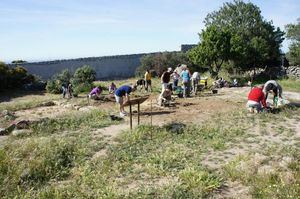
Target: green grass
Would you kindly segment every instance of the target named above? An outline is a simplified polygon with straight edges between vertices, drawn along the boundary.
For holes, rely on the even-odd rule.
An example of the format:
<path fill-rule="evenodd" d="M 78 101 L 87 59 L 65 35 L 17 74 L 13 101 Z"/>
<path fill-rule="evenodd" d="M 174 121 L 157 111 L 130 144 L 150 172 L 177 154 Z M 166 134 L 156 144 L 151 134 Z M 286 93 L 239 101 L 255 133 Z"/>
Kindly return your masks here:
<path fill-rule="evenodd" d="M 287 78 L 289 79 L 285 79 L 279 80 L 279 83 L 282 87 L 285 92 L 285 90 L 287 91 L 291 91 L 300 93 L 300 81 L 299 79 Z"/>
<path fill-rule="evenodd" d="M 78 112 L 74 114 L 66 114 L 58 118 L 46 119 L 32 126 L 32 133 L 27 135 L 15 137 L 11 135 L 0 150 L 0 198 L 7 198 L 211 198 L 221 191 L 230 179 L 250 189 L 249 194 L 254 198 L 297 198 L 299 194 L 300 171 L 299 146 L 287 143 L 275 143 L 270 140 L 261 141 L 263 137 L 271 134 L 268 130 L 270 125 L 274 126 L 274 131 L 281 130 L 279 136 L 294 136 L 296 131 L 288 131 L 285 123 L 298 118 L 300 109 L 295 107 L 282 108 L 277 114 L 264 113 L 260 114 L 249 114 L 239 109 L 229 112 L 211 116 L 204 122 L 198 125 L 177 123 L 155 126 L 142 125 L 132 131 L 125 131 L 111 142 L 109 137 L 105 137 L 98 133 L 101 128 L 117 123 L 111 121 L 106 113 L 97 110 L 88 112 Z M 259 172 L 263 166 L 272 166 L 272 173 Z M 234 153 L 234 149 L 246 150 L 253 150 L 240 156 Z M 279 164 L 286 156 L 292 159 L 286 166 Z M 105 155 L 96 157 L 93 155 L 103 149 L 106 151 Z M 266 133 L 261 134 L 252 130 L 258 126 Z M 216 168 L 211 168 L 208 163 L 215 163 Z M 155 86 L 159 87 L 159 80 L 155 80 Z M 256 153 L 264 158 L 258 160 Z"/>

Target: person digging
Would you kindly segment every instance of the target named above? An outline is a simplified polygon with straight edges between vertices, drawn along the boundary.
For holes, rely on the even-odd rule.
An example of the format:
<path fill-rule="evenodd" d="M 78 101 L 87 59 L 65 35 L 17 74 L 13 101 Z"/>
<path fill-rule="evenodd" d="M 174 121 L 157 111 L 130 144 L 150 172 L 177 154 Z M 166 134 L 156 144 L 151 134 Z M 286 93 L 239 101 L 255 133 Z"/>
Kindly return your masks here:
<path fill-rule="evenodd" d="M 136 90 L 136 86 L 132 85 L 123 85 L 115 91 L 115 96 L 116 102 L 120 105 L 119 109 L 120 113 L 120 116 L 123 117 L 127 115 L 127 114 L 124 109 L 124 105 L 129 101 L 130 101 L 130 93 L 135 91 Z"/>

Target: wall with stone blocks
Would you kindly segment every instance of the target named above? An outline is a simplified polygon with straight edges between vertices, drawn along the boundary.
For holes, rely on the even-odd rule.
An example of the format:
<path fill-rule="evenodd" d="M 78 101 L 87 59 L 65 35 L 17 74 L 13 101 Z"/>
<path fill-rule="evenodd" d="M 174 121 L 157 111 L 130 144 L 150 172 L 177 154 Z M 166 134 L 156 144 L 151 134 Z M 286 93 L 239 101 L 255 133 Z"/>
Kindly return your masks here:
<path fill-rule="evenodd" d="M 109 79 L 122 78 L 126 78 L 134 76 L 136 68 L 140 66 L 140 58 L 146 54 L 133 54 L 131 55 L 108 56 L 100 57 L 95 57 L 74 59 L 39 62 L 25 63 L 20 65 L 26 68 L 30 74 L 34 74 L 40 76 L 44 80 L 50 79 L 53 75 L 58 73 L 65 69 L 69 69 L 73 74 L 76 69 L 84 65 L 88 65 L 95 69 L 97 75 L 96 78 L 99 79 Z M 15 66 L 14 64 L 10 64 L 11 68 Z M 148 54 L 153 54 L 152 52 Z"/>

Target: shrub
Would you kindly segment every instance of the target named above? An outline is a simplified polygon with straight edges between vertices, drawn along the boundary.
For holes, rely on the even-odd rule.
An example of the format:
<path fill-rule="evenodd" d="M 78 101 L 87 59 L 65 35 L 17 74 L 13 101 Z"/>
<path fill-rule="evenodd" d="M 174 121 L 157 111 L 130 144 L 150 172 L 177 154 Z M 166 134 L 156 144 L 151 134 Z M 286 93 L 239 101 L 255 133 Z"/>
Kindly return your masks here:
<path fill-rule="evenodd" d="M 76 70 L 72 79 L 71 78 L 72 85 L 73 83 L 75 93 L 84 92 L 89 91 L 93 86 L 93 81 L 95 81 L 96 77 L 96 73 L 94 69 L 87 65 L 86 65 L 82 67 L 81 67 Z"/>
<path fill-rule="evenodd" d="M 52 93 L 57 94 L 61 92 L 61 88 L 62 84 L 68 85 L 67 84 L 69 83 L 72 76 L 71 72 L 67 69 L 65 69 L 60 73 L 53 76 L 52 79 L 47 82 L 46 91 Z"/>

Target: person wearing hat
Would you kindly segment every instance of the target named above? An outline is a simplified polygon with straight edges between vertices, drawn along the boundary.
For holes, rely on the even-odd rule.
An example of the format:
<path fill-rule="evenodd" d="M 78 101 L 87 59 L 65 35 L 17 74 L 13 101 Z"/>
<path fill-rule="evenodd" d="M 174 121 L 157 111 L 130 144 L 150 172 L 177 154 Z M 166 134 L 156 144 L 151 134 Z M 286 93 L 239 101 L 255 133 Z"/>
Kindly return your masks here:
<path fill-rule="evenodd" d="M 172 68 L 168 68 L 167 71 L 164 72 L 161 77 L 162 90 L 162 94 L 163 92 L 167 87 L 170 81 L 171 76 L 172 72 Z"/>

